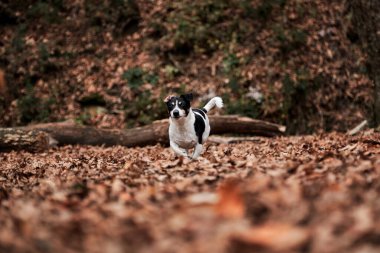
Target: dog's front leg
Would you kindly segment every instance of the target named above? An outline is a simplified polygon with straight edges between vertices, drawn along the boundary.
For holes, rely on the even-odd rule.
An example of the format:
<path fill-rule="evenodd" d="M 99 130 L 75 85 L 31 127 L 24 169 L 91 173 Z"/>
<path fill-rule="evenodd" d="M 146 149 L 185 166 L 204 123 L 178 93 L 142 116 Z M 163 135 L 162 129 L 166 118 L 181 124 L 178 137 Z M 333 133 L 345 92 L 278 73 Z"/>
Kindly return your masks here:
<path fill-rule="evenodd" d="M 171 141 L 170 140 L 170 145 L 173 150 L 177 155 L 181 156 L 188 157 L 188 154 L 186 150 L 179 147 L 175 142 Z"/>
<path fill-rule="evenodd" d="M 194 152 L 191 158 L 195 160 L 198 158 L 201 153 L 203 149 L 203 145 L 198 143 L 195 147 Z"/>

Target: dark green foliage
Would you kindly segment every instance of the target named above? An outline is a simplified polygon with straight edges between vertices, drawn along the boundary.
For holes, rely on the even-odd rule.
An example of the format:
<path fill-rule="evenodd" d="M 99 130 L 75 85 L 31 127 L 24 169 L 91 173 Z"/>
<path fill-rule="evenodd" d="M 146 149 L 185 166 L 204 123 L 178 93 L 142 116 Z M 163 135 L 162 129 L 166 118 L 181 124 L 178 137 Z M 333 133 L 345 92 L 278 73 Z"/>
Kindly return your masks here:
<path fill-rule="evenodd" d="M 20 116 L 21 123 L 25 124 L 29 123 L 33 121 L 38 122 L 44 122 L 48 121 L 48 119 L 51 113 L 50 106 L 56 101 L 51 98 L 46 100 L 44 99 L 38 98 L 35 94 L 33 86 L 29 82 L 26 87 L 26 94 L 18 99 L 18 103 L 17 104 Z"/>
<path fill-rule="evenodd" d="M 141 68 L 137 67 L 129 69 L 123 73 L 122 78 L 128 81 L 128 86 L 132 89 L 138 89 L 144 82 L 143 78 L 144 74 L 144 72 Z"/>
<path fill-rule="evenodd" d="M 24 38 L 27 30 L 27 26 L 25 24 L 21 24 L 17 29 L 12 41 L 12 49 L 17 52 L 23 50 L 25 45 L 25 40 Z"/>
<path fill-rule="evenodd" d="M 48 24 L 61 22 L 62 20 L 59 15 L 59 11 L 63 9 L 64 5 L 62 0 L 40 0 L 36 2 L 31 4 L 30 5 L 27 11 L 27 18 L 32 19 L 42 18 L 44 22 Z"/>
<path fill-rule="evenodd" d="M 154 38 L 159 38 L 162 43 L 153 45 L 160 48 L 160 50 L 168 51 L 179 54 L 188 54 L 192 52 L 208 54 L 222 48 L 226 49 L 231 42 L 236 39 L 236 35 L 242 35 L 247 33 L 249 25 L 247 25 L 248 20 L 240 19 L 242 16 L 247 17 L 246 12 L 249 8 L 243 8 L 247 5 L 248 1 L 228 0 L 217 0 L 195 1 L 185 0 L 187 1 L 173 1 L 167 8 L 167 16 L 159 22 L 156 18 L 151 24 L 152 32 L 151 36 Z"/>
<path fill-rule="evenodd" d="M 43 61 L 48 61 L 49 57 L 49 53 L 47 48 L 45 44 L 44 43 L 40 43 L 38 49 L 39 47 L 39 52 L 40 60 Z"/>
<path fill-rule="evenodd" d="M 112 26 L 113 32 L 115 36 L 120 36 L 133 33 L 137 31 L 140 18 L 140 15 L 138 6 L 134 0 L 112 0 L 108 1 L 96 0 L 85 0 L 84 7 L 85 5 L 85 12 L 91 26 L 99 28 L 103 28 Z"/>
<path fill-rule="evenodd" d="M 106 102 L 104 98 L 101 94 L 97 93 L 92 93 L 94 94 L 91 94 L 82 98 L 79 102 L 81 105 L 82 106 L 89 106 L 93 105 L 104 106 L 106 105 Z"/>
<path fill-rule="evenodd" d="M 128 86 L 134 91 L 138 90 L 141 85 L 145 83 L 149 83 L 153 85 L 157 84 L 159 80 L 158 76 L 154 73 L 150 73 L 145 71 L 139 67 L 135 67 L 129 69 L 123 73 L 122 78 L 128 82 Z"/>
<path fill-rule="evenodd" d="M 244 82 L 242 79 L 239 67 L 240 67 L 242 59 L 238 58 L 235 54 L 229 53 L 224 57 L 223 62 L 223 71 L 225 75 L 229 80 L 227 84 L 231 91 L 231 95 L 224 94 L 223 99 L 225 104 L 227 104 L 226 109 L 227 114 L 234 114 L 251 117 L 255 118 L 258 117 L 261 111 L 260 104 L 253 100 L 245 96 L 247 89 L 243 86 Z M 230 98 L 233 97 L 233 99 Z"/>
<path fill-rule="evenodd" d="M 148 124 L 155 120 L 165 118 L 167 114 L 167 110 L 164 102 L 163 101 L 163 96 L 158 99 L 152 99 L 150 91 L 144 91 L 136 95 L 135 99 L 130 101 L 125 101 L 125 107 L 126 123 L 128 127 L 131 127 Z"/>
<path fill-rule="evenodd" d="M 159 79 L 158 75 L 157 75 L 153 73 L 147 73 L 146 75 L 145 73 L 144 79 L 146 82 L 151 84 L 154 85 L 158 84 Z"/>
<path fill-rule="evenodd" d="M 59 66 L 50 59 L 50 54 L 47 47 L 44 43 L 40 43 L 38 47 L 39 51 L 39 56 L 38 60 L 39 64 L 39 68 L 38 72 L 41 74 L 48 74 L 55 71 L 59 69 Z"/>
<path fill-rule="evenodd" d="M 239 59 L 235 54 L 229 53 L 223 60 L 223 69 L 226 74 L 229 74 L 233 72 L 239 65 Z"/>
<path fill-rule="evenodd" d="M 284 27 L 280 26 L 276 26 L 273 28 L 275 35 L 275 40 L 279 43 L 279 47 L 281 51 L 281 52 L 284 56 L 291 52 L 291 51 L 299 49 L 306 45 L 307 39 L 307 32 L 303 30 L 295 28 L 294 29 L 286 30 Z"/>
<path fill-rule="evenodd" d="M 284 96 L 284 101 L 282 107 L 284 113 L 285 113 L 286 117 L 288 113 L 292 108 L 294 106 L 304 99 L 305 99 L 308 94 L 313 91 L 320 86 L 319 79 L 320 78 L 310 79 L 309 74 L 306 69 L 302 69 L 297 71 L 296 70 L 297 82 L 293 81 L 288 74 L 284 78 L 282 83 L 283 83 L 282 91 Z"/>
<path fill-rule="evenodd" d="M 227 114 L 246 116 L 254 118 L 256 118 L 260 115 L 261 111 L 261 105 L 252 99 L 242 96 L 241 97 L 237 99 L 232 101 L 230 100 L 228 95 L 225 94 L 223 97 L 224 102 L 227 106 L 225 108 Z"/>
<path fill-rule="evenodd" d="M 289 75 L 286 75 L 283 80 L 283 86 L 282 91 L 284 99 L 282 105 L 282 115 L 283 123 L 287 125 L 287 131 L 292 134 L 294 134 L 298 132 L 311 133 L 312 129 L 308 128 L 308 119 L 309 115 L 314 115 L 317 113 L 317 109 L 312 102 L 314 94 L 320 90 L 325 82 L 323 77 L 319 76 L 312 78 L 306 69 L 301 69 L 296 71 L 296 76 L 297 80 L 295 81 L 292 80 Z"/>
<path fill-rule="evenodd" d="M 240 67 L 240 60 L 235 54 L 231 53 L 228 53 L 225 58 L 224 56 L 223 63 L 223 71 L 225 75 L 228 79 L 228 83 L 227 84 L 233 94 L 237 96 L 240 96 L 245 92 L 244 87 L 241 87 L 242 83 L 243 83 L 239 67 Z"/>
<path fill-rule="evenodd" d="M 75 120 L 76 123 L 80 125 L 88 125 L 90 123 L 91 115 L 87 112 L 83 112 L 85 113 L 81 113 Z"/>
<path fill-rule="evenodd" d="M 281 6 L 279 7 L 283 8 L 286 2 L 286 0 L 263 0 L 257 8 L 253 10 L 255 15 L 261 19 L 265 19 L 264 20 L 268 19 L 272 11 L 276 6 Z"/>
<path fill-rule="evenodd" d="M 283 113 L 284 113 L 286 117 L 290 108 L 292 107 L 292 103 L 294 102 L 294 94 L 295 94 L 297 90 L 297 86 L 296 85 L 293 81 L 288 74 L 287 74 L 283 80 L 283 83 L 282 92 L 284 95 L 284 100 L 282 106 Z"/>

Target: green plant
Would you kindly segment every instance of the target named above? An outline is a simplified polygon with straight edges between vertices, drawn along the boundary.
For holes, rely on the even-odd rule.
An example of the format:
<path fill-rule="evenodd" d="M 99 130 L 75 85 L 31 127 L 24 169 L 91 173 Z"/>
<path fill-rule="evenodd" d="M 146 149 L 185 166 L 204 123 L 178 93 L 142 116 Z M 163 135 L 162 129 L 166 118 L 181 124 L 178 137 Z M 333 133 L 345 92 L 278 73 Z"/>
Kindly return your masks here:
<path fill-rule="evenodd" d="M 165 76 L 170 80 L 171 80 L 181 72 L 174 66 L 172 65 L 166 65 L 164 69 Z"/>
<path fill-rule="evenodd" d="M 223 71 L 228 80 L 227 86 L 231 89 L 232 93 L 238 96 L 241 96 L 244 92 L 241 86 L 243 82 L 240 71 L 241 59 L 236 56 L 236 55 L 232 53 L 228 53 L 223 59 L 222 65 L 223 69 Z"/>
<path fill-rule="evenodd" d="M 151 36 L 156 42 L 158 38 L 161 43 L 153 43 L 154 51 L 160 51 L 178 54 L 188 54 L 193 52 L 203 54 L 210 54 L 219 49 L 228 49 L 231 43 L 242 38 L 247 34 L 252 32 L 251 17 L 249 13 L 252 9 L 249 0 L 209 0 L 201 1 L 185 0 L 183 1 L 170 1 L 166 7 L 166 13 L 165 18 L 159 16 L 153 17 L 150 25 L 151 31 Z"/>
<path fill-rule="evenodd" d="M 258 7 L 254 9 L 254 11 L 255 15 L 261 19 L 265 20 L 268 19 L 272 11 L 275 7 L 279 7 L 283 8 L 286 2 L 286 0 L 262 0 Z"/>
<path fill-rule="evenodd" d="M 153 73 L 147 73 L 146 75 L 145 73 L 144 79 L 146 82 L 151 84 L 154 85 L 158 84 L 159 79 L 158 75 L 157 75 Z"/>
<path fill-rule="evenodd" d="M 223 62 L 222 61 L 224 73 L 229 74 L 233 72 L 237 67 L 238 69 L 239 63 L 239 59 L 235 54 L 231 53 L 228 54 L 228 55 L 224 57 Z"/>
<path fill-rule="evenodd" d="M 135 32 L 138 28 L 138 25 L 140 18 L 139 8 L 135 1 L 136 0 L 111 0 L 107 1 L 95 0 L 84 0 L 84 10 L 86 14 L 89 24 L 98 31 L 102 31 L 101 27 L 109 29 L 111 26 L 113 29 L 113 35 L 117 37 L 118 36 Z"/>
<path fill-rule="evenodd" d="M 244 96 L 241 96 L 237 99 L 233 101 L 230 100 L 229 96 L 225 94 L 223 97 L 224 103 L 227 104 L 226 109 L 227 114 L 235 114 L 243 116 L 249 116 L 247 117 L 257 118 L 260 114 L 262 110 L 261 109 L 261 104 L 252 99 L 248 98 Z"/>
<path fill-rule="evenodd" d="M 19 111 L 21 123 L 25 124 L 29 123 L 33 121 L 39 122 L 43 122 L 47 121 L 51 113 L 51 105 L 56 101 L 52 98 L 46 99 L 42 99 L 36 96 L 33 86 L 28 82 L 26 86 L 26 91 L 25 95 L 19 98 L 17 105 Z"/>
<path fill-rule="evenodd" d="M 23 50 L 25 45 L 25 41 L 24 38 L 28 28 L 25 24 L 21 24 L 17 29 L 13 38 L 12 43 L 12 49 L 13 47 L 16 52 L 18 51 L 22 51 Z"/>
<path fill-rule="evenodd" d="M 127 80 L 128 84 L 129 87 L 133 89 L 137 89 L 144 83 L 143 76 L 144 73 L 142 69 L 138 67 L 134 68 L 129 69 L 123 73 L 122 78 L 126 80 Z"/>
<path fill-rule="evenodd" d="M 161 119 L 166 116 L 166 110 L 165 103 L 163 103 L 163 95 L 162 93 L 159 99 L 152 98 L 150 91 L 143 91 L 138 94 L 134 99 L 129 101 L 125 101 L 125 112 L 127 127 L 132 127 L 141 125 L 145 125 L 150 123 L 154 120 Z"/>
<path fill-rule="evenodd" d="M 76 119 L 75 117 L 75 122 L 80 125 L 88 125 L 90 118 L 91 120 L 91 115 L 88 113 L 81 113 Z"/>
<path fill-rule="evenodd" d="M 301 29 L 296 29 L 298 28 L 287 30 L 283 27 L 280 25 L 278 25 L 273 27 L 274 34 L 275 36 L 275 41 L 280 44 L 279 45 L 280 50 L 283 55 L 286 55 L 292 51 L 299 49 L 306 45 L 307 41 L 307 32 Z"/>
<path fill-rule="evenodd" d="M 30 19 L 42 18 L 47 24 L 56 23 L 62 22 L 58 12 L 64 8 L 63 0 L 40 0 L 30 5 L 30 7 L 27 11 L 27 17 Z"/>
<path fill-rule="evenodd" d="M 37 70 L 41 73 L 48 73 L 53 72 L 59 69 L 59 66 L 53 62 L 52 62 L 50 58 L 50 54 L 46 45 L 47 44 L 41 43 L 38 46 L 39 51 L 39 56 L 38 60 L 39 64 L 39 70 Z"/>
<path fill-rule="evenodd" d="M 294 97 L 293 97 L 296 91 L 296 84 L 290 77 L 288 73 L 284 78 L 282 84 L 283 82 L 282 91 L 284 98 L 284 100 L 282 104 L 282 110 L 285 118 L 286 117 L 287 117 L 289 109 L 291 108 L 294 101 Z"/>
<path fill-rule="evenodd" d="M 159 80 L 158 76 L 154 73 L 150 73 L 145 71 L 139 67 L 135 67 L 129 69 L 122 74 L 122 79 L 127 80 L 128 84 L 128 85 L 133 91 L 137 91 L 140 87 L 141 85 L 145 83 L 149 83 L 153 85 L 157 84 Z"/>
<path fill-rule="evenodd" d="M 323 78 L 321 76 L 311 77 L 307 69 L 302 68 L 295 71 L 295 75 L 296 79 L 292 80 L 288 73 L 284 78 L 282 82 L 283 83 L 282 90 L 283 97 L 284 99 L 282 105 L 283 118 L 287 118 L 290 112 L 302 102 L 300 101 L 306 101 L 306 96 L 312 96 L 313 93 L 319 89 L 320 89 L 323 82 Z"/>

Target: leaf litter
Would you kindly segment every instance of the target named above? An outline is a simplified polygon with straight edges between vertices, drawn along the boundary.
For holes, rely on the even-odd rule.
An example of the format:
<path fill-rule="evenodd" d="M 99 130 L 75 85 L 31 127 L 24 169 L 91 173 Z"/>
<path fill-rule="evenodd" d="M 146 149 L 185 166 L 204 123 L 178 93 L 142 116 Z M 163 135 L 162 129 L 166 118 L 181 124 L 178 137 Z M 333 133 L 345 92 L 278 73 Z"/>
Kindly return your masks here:
<path fill-rule="evenodd" d="M 175 158 L 169 149 L 158 145 L 143 148 L 72 146 L 57 147 L 44 153 L 35 154 L 21 151 L 0 154 L 0 252 L 364 252 L 378 252 L 380 248 L 380 185 L 379 180 L 380 166 L 379 133 L 371 133 L 355 136 L 333 133 L 318 135 L 269 138 L 256 138 L 254 142 L 223 144 L 209 143 L 203 156 L 197 161 Z"/>

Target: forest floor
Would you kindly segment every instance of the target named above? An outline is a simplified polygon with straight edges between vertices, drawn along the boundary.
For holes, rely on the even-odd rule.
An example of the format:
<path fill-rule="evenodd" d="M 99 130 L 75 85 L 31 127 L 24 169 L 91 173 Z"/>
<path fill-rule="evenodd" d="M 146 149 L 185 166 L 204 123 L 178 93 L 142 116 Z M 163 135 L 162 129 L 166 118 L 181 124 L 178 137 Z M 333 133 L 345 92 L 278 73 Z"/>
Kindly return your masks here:
<path fill-rule="evenodd" d="M 206 144 L 207 148 L 200 160 L 176 159 L 169 149 L 158 145 L 143 148 L 72 146 L 57 147 L 44 153 L 13 152 L 0 154 L 0 252 L 254 252 L 380 252 L 380 134 L 367 131 L 354 137 L 336 133 L 294 137 L 260 138 L 252 142 L 228 144 Z"/>

